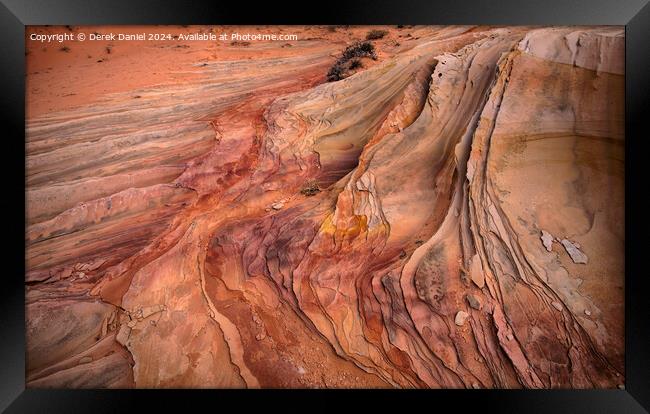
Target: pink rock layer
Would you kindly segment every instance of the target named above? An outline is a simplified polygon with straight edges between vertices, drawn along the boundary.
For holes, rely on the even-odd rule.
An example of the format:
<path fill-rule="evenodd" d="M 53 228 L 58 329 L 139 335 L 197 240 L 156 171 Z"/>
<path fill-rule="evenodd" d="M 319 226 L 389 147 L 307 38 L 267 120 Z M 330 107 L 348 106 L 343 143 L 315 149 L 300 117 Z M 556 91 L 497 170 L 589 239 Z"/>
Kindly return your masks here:
<path fill-rule="evenodd" d="M 112 388 L 370 387 L 427 388 L 614 388 L 624 384 L 624 196 L 623 27 L 405 27 L 385 27 L 384 38 L 373 40 L 378 59 L 362 58 L 360 68 L 341 81 L 326 82 L 327 71 L 353 39 L 363 40 L 369 27 L 285 27 L 280 30 L 299 34 L 299 41 L 217 45 L 197 42 L 173 49 L 171 42 L 141 48 L 117 43 L 103 62 L 92 61 L 69 92 L 60 85 L 68 57 L 75 63 L 96 52 L 71 46 L 68 52 L 47 51 L 53 61 L 49 75 L 28 74 L 27 165 L 27 379 L 29 387 Z M 153 79 L 104 80 L 107 73 L 138 73 L 157 60 L 159 69 Z M 36 70 L 45 58 L 37 48 L 28 54 L 28 68 Z M 62 104 L 49 109 L 37 92 L 46 90 Z M 174 28 L 177 33 L 214 29 Z"/>

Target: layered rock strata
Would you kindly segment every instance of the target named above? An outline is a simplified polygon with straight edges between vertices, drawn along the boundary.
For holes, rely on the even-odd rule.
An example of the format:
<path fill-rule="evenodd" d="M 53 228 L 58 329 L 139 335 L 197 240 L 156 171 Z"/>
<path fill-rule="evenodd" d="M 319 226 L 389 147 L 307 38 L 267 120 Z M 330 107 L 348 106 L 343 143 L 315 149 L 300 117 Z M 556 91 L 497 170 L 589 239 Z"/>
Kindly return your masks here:
<path fill-rule="evenodd" d="M 387 38 L 375 42 L 380 58 L 346 79 L 326 83 L 325 74 L 345 45 L 323 27 L 319 36 L 284 47 L 282 43 L 250 44 L 252 59 L 220 60 L 188 65 L 193 74 L 179 81 L 106 94 L 95 102 L 33 116 L 27 120 L 27 378 L 29 387 L 248 388 L 288 387 L 507 388 L 614 388 L 624 384 L 623 299 L 624 273 L 624 116 L 623 27 L 496 28 L 478 27 L 390 27 Z"/>

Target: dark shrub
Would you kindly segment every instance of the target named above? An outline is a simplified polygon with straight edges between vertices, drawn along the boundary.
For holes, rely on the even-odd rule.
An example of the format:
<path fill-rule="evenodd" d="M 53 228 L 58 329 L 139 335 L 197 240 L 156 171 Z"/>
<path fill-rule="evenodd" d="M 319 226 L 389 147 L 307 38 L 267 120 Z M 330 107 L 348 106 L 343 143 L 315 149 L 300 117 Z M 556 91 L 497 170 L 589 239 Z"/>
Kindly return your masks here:
<path fill-rule="evenodd" d="M 345 71 L 344 64 L 339 61 L 337 61 L 330 69 L 327 74 L 327 78 L 328 82 L 338 81 L 339 80 L 343 79 L 343 72 Z"/>
<path fill-rule="evenodd" d="M 320 189 L 317 182 L 314 180 L 309 180 L 301 190 L 300 193 L 306 196 L 313 196 L 320 192 Z"/>
<path fill-rule="evenodd" d="M 376 29 L 368 32 L 366 36 L 366 40 L 374 40 L 383 38 L 388 32 L 385 30 L 376 30 Z"/>
<path fill-rule="evenodd" d="M 377 58 L 374 46 L 368 42 L 358 42 L 344 49 L 341 57 L 337 60 L 327 73 L 327 81 L 331 82 L 340 80 L 344 78 L 347 71 L 356 69 L 363 66 L 361 61 L 357 58 L 368 57 L 376 60 Z"/>
<path fill-rule="evenodd" d="M 358 42 L 350 46 L 345 49 L 342 55 L 342 59 L 348 60 L 355 57 L 369 57 L 376 60 L 376 55 L 374 45 L 369 42 Z"/>
<path fill-rule="evenodd" d="M 363 66 L 362 62 L 358 59 L 352 59 L 349 64 L 348 68 L 351 70 L 352 70 L 363 67 Z"/>

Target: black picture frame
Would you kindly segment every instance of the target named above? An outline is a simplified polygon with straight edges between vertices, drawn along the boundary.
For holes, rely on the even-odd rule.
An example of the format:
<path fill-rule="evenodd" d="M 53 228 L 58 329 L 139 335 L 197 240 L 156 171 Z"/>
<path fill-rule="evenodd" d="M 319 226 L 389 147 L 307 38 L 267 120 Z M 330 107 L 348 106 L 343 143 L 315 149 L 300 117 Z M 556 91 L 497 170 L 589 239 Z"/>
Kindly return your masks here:
<path fill-rule="evenodd" d="M 158 407 L 174 410 L 199 409 L 195 404 L 211 403 L 214 409 L 226 409 L 224 398 L 237 403 L 238 410 L 251 404 L 309 409 L 318 406 L 339 409 L 359 401 L 367 412 L 374 405 L 385 406 L 392 404 L 398 409 L 415 409 L 415 404 L 422 404 L 429 409 L 442 409 L 449 404 L 463 409 L 468 405 L 490 412 L 536 413 L 540 412 L 595 413 L 608 412 L 640 413 L 650 411 L 650 305 L 646 299 L 648 291 L 646 255 L 648 226 L 645 166 L 648 157 L 647 142 L 650 137 L 646 121 L 650 108 L 650 7 L 647 0 L 499 0 L 400 1 L 293 3 L 288 1 L 260 3 L 208 1 L 195 3 L 167 0 L 138 1 L 134 0 L 105 1 L 71 0 L 52 2 L 41 0 L 0 0 L 0 36 L 1 66 L 0 112 L 4 118 L 1 162 L 2 181 L 3 267 L 0 295 L 0 409 L 9 412 L 46 412 L 50 413 L 91 412 L 127 412 Z M 626 156 L 625 177 L 626 231 L 626 385 L 624 390 L 519 390 L 359 391 L 219 390 L 47 390 L 25 389 L 25 315 L 24 304 L 25 244 L 25 150 L 24 145 L 25 25 L 64 25 L 135 24 L 442 24 L 523 25 L 626 25 Z"/>

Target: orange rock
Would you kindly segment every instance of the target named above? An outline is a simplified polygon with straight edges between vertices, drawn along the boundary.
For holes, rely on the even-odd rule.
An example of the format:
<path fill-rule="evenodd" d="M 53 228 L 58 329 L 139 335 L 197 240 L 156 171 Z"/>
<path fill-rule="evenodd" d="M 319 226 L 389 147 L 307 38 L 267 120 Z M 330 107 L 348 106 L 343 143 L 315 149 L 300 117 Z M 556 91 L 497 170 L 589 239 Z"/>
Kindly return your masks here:
<path fill-rule="evenodd" d="M 260 33 L 299 34 L 296 41 L 207 42 L 88 42 L 70 45 L 67 53 L 30 47 L 27 62 L 27 375 L 29 385 L 80 387 L 208 388 L 385 387 L 414 388 L 612 388 L 624 382 L 623 303 L 624 32 L 622 27 L 526 28 L 387 26 L 384 38 L 372 40 L 377 54 L 340 81 L 326 82 L 326 73 L 349 42 L 367 37 L 368 27 L 291 27 L 256 27 Z M 214 27 L 165 27 L 176 36 L 216 32 Z M 552 253 L 553 235 L 561 235 L 565 252 Z M 57 27 L 33 27 L 40 33 L 56 31 Z M 132 35 L 147 28 L 120 28 Z"/>

